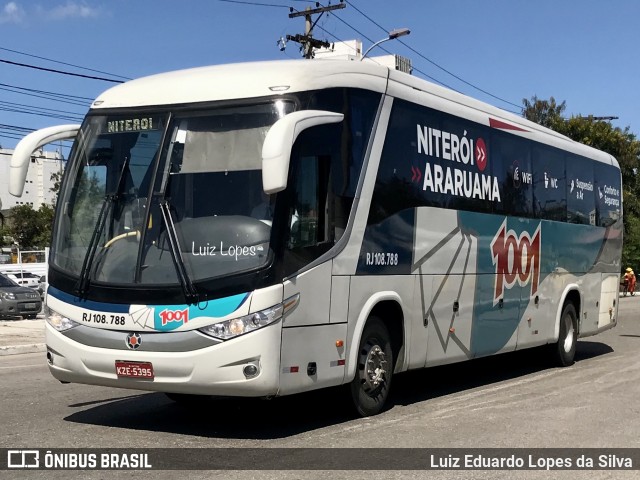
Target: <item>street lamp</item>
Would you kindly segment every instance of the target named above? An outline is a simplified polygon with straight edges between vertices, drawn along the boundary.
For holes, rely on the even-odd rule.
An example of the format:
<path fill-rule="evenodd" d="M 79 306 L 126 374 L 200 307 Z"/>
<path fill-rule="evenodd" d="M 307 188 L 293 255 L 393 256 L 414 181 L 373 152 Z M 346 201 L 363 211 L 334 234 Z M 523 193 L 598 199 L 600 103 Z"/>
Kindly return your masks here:
<path fill-rule="evenodd" d="M 360 60 L 362 61 L 368 54 L 372 49 L 384 42 L 391 40 L 410 34 L 410 30 L 407 28 L 401 28 L 390 31 L 387 37 L 376 42 L 367 49 Z"/>

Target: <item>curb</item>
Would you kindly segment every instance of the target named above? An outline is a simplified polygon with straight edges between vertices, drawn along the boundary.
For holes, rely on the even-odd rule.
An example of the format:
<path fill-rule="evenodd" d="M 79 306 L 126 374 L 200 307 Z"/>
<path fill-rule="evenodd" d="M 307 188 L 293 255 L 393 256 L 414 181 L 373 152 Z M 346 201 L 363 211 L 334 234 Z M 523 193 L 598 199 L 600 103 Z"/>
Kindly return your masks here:
<path fill-rule="evenodd" d="M 46 344 L 41 343 L 39 344 L 16 345 L 14 346 L 0 346 L 0 356 L 20 354 L 46 352 Z"/>

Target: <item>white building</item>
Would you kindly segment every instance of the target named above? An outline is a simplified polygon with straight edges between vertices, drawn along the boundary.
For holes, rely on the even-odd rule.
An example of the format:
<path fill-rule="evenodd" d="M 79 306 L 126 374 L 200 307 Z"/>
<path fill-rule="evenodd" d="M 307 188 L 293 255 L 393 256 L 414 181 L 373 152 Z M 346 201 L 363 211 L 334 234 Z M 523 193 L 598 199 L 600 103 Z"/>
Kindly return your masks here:
<path fill-rule="evenodd" d="M 25 188 L 22 197 L 15 197 L 9 194 L 8 188 L 10 163 L 13 150 L 9 149 L 0 149 L 0 193 L 1 209 L 5 211 L 17 205 L 31 205 L 35 210 L 39 209 L 42 204 L 52 204 L 55 195 L 51 190 L 55 182 L 51 180 L 51 174 L 63 171 L 65 160 L 59 152 L 49 152 L 40 150 L 32 157 L 25 183 Z"/>

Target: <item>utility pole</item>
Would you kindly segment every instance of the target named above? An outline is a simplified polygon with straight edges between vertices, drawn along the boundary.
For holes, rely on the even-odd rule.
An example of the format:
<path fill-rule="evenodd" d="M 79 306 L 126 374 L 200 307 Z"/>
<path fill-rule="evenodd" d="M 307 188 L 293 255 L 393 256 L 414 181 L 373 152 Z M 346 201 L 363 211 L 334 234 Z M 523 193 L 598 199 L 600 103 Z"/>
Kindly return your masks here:
<path fill-rule="evenodd" d="M 319 48 L 330 48 L 330 43 L 325 41 L 321 41 L 313 38 L 313 29 L 318 21 L 324 13 L 333 10 L 342 9 L 347 6 L 340 0 L 340 3 L 336 5 L 331 5 L 324 7 L 317 2 L 314 9 L 307 7 L 304 11 L 298 12 L 294 12 L 292 7 L 290 10 L 289 18 L 305 16 L 305 34 L 287 35 L 285 39 L 301 44 L 304 58 L 311 59 L 314 57 L 314 49 Z M 312 15 L 317 14 L 321 15 L 312 23 Z"/>
<path fill-rule="evenodd" d="M 596 116 L 590 115 L 586 117 L 579 117 L 581 118 L 598 121 L 608 121 L 620 119 L 616 116 Z"/>

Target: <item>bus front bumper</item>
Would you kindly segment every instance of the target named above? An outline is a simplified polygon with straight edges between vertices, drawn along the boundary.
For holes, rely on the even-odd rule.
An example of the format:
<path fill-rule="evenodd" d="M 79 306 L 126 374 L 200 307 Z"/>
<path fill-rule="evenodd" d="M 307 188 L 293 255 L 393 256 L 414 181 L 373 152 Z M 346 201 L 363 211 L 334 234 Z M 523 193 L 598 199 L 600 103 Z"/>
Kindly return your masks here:
<path fill-rule="evenodd" d="M 46 328 L 47 355 L 50 371 L 55 378 L 63 382 L 79 383 L 140 390 L 192 394 L 251 397 L 273 396 L 278 394 L 280 361 L 281 321 L 233 339 L 200 349 L 187 351 L 146 351 L 89 346 L 74 340 L 56 330 L 47 323 Z M 154 379 L 124 378 L 116 374 L 116 362 L 150 362 L 153 368 Z M 245 374 L 245 367 L 250 364 L 258 366 L 258 374 L 249 378 Z"/>

